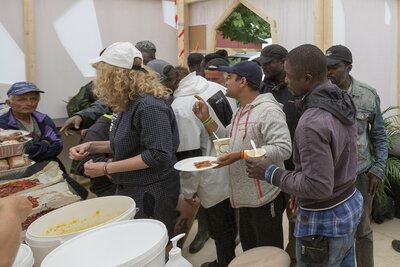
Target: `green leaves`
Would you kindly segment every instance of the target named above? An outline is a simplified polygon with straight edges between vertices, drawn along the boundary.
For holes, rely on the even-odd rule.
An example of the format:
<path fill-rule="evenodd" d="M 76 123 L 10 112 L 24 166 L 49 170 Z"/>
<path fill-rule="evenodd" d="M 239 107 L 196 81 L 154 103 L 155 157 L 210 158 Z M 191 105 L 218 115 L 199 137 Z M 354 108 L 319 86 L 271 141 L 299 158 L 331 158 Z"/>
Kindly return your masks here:
<path fill-rule="evenodd" d="M 381 203 L 385 202 L 387 197 L 386 192 L 390 190 L 390 184 L 396 183 L 400 183 L 400 160 L 395 157 L 389 157 L 387 161 L 385 172 L 385 176 L 379 188 L 376 196 Z M 384 124 L 387 134 L 388 148 L 389 152 L 393 145 L 393 141 L 395 137 L 400 135 L 400 131 L 399 116 L 397 112 L 399 111 L 399 106 L 393 106 L 386 109 L 381 113 L 384 119 Z M 390 113 L 394 111 L 396 113 Z"/>
<path fill-rule="evenodd" d="M 245 43 L 260 43 L 264 39 L 271 37 L 270 26 L 268 23 L 245 6 L 243 4 L 239 4 L 238 6 L 218 29 L 222 34 L 224 38 L 228 38 L 234 41 L 239 41 Z"/>

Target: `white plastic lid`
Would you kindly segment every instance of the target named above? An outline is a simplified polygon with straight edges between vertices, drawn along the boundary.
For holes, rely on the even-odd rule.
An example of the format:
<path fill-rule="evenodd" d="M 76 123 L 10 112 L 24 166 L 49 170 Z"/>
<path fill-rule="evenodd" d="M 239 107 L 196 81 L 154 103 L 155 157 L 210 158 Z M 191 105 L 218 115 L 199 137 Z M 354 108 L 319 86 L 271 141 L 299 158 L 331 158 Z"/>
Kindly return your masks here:
<path fill-rule="evenodd" d="M 63 267 L 78 266 L 94 267 L 103 266 L 140 266 L 163 252 L 168 241 L 168 237 L 166 228 L 164 224 L 155 220 L 140 219 L 136 220 L 112 223 L 105 226 L 88 231 L 66 242 L 51 252 L 44 260 L 41 265 L 42 267 L 51 266 Z"/>
<path fill-rule="evenodd" d="M 25 245 L 26 244 L 21 244 L 13 264 L 12 267 L 32 267 L 34 263 L 34 259 L 33 254 L 29 246 Z"/>

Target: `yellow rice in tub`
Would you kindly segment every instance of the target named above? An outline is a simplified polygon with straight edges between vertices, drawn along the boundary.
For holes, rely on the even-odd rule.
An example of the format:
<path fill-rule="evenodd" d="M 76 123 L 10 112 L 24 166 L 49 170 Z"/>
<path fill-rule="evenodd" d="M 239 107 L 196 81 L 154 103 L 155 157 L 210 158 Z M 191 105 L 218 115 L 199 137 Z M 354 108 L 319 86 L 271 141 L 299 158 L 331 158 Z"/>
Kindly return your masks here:
<path fill-rule="evenodd" d="M 123 214 L 123 211 L 117 212 L 110 214 L 103 215 L 100 210 L 96 210 L 93 215 L 93 216 L 89 218 L 85 218 L 81 219 L 73 218 L 67 222 L 58 224 L 45 230 L 45 236 L 56 236 L 78 232 L 97 226 L 113 219 Z"/>

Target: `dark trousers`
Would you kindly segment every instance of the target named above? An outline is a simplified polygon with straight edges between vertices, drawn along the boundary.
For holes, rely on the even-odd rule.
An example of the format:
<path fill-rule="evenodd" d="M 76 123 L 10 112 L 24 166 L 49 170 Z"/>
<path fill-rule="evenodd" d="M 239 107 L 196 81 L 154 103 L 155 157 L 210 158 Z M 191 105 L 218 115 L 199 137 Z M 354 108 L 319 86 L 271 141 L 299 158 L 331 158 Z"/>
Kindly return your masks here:
<path fill-rule="evenodd" d="M 283 249 L 283 237 L 282 216 L 285 206 L 285 202 L 283 193 L 280 193 L 273 201 L 265 205 L 254 208 L 239 208 L 239 230 L 242 247 L 244 251 L 261 246 L 274 246 Z"/>
<path fill-rule="evenodd" d="M 219 267 L 226 267 L 235 256 L 235 249 L 236 245 L 235 241 L 236 233 L 236 225 L 234 209 L 231 206 L 229 198 L 209 208 L 205 208 L 205 213 L 210 236 L 215 242 L 217 253 L 217 259 Z"/>
<path fill-rule="evenodd" d="M 173 237 L 173 232 L 174 226 L 178 217 L 178 213 L 176 209 L 180 192 L 180 185 L 179 176 L 175 177 L 172 177 L 165 180 L 153 184 L 142 186 L 137 186 L 117 185 L 116 195 L 121 195 L 128 196 L 134 199 L 137 208 L 139 209 L 135 216 L 136 219 L 147 218 L 158 220 L 164 223 L 168 231 L 169 239 Z"/>
<path fill-rule="evenodd" d="M 362 173 L 358 175 L 356 183 L 356 187 L 361 193 L 363 197 L 364 201 L 364 207 L 362 215 L 355 236 L 356 240 L 355 244 L 356 256 L 357 265 L 363 267 L 374 267 L 373 240 L 373 232 L 370 219 L 371 217 L 372 206 L 373 196 L 368 195 L 369 187 L 369 182 L 370 180 L 366 173 Z"/>
<path fill-rule="evenodd" d="M 285 201 L 286 213 L 288 221 L 288 243 L 285 249 L 285 251 L 289 254 L 291 261 L 291 266 L 295 266 L 296 260 L 296 239 L 294 235 L 296 216 L 296 214 L 292 212 L 289 206 L 289 203 L 290 195 L 284 193 Z"/>

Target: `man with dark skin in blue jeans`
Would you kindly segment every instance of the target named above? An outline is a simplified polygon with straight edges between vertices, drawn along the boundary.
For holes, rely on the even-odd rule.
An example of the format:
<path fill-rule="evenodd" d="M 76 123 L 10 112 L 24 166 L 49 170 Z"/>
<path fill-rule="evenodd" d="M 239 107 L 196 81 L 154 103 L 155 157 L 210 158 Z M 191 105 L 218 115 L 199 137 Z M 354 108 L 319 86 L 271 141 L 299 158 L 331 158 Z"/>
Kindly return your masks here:
<path fill-rule="evenodd" d="M 315 46 L 307 44 L 298 47 L 289 52 L 285 60 L 284 66 L 286 74 L 286 81 L 293 94 L 302 98 L 296 101 L 297 110 L 302 114 L 295 132 L 293 150 L 294 172 L 282 169 L 273 164 L 268 157 L 264 160 L 248 158 L 246 161 L 248 177 L 264 181 L 278 187 L 284 192 L 295 196 L 298 207 L 294 234 L 296 238 L 296 254 L 297 266 L 354 266 L 355 257 L 354 244 L 354 234 L 361 217 L 363 206 L 363 199 L 361 193 L 356 189 L 355 184 L 357 177 L 357 135 L 356 112 L 354 104 L 349 95 L 341 90 L 327 79 L 326 59 L 322 51 Z"/>

